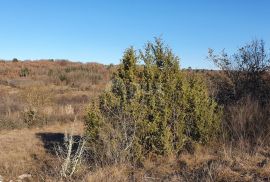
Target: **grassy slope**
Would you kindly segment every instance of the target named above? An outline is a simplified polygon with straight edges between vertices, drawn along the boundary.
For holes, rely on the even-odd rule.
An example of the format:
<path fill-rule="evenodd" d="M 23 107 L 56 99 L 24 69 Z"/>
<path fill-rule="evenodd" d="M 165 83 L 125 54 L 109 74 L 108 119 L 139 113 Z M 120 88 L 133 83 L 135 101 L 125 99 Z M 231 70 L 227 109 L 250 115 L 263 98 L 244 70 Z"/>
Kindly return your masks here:
<path fill-rule="evenodd" d="M 70 129 L 71 123 L 76 115 L 79 121 L 75 125 L 76 130 L 74 134 L 78 135 L 82 134 L 83 126 L 80 120 L 83 115 L 84 108 L 91 99 L 95 99 L 100 92 L 105 89 L 109 81 L 111 70 L 102 65 L 96 64 L 85 64 L 65 62 L 56 62 L 44 61 L 42 62 L 0 62 L 0 174 L 7 180 L 15 180 L 19 175 L 29 173 L 32 175 L 31 181 L 58 181 L 61 162 L 58 161 L 58 157 L 51 152 L 53 144 L 61 144 L 64 133 Z M 141 168 L 133 169 L 130 164 L 121 164 L 114 166 L 109 166 L 92 171 L 86 166 L 91 166 L 91 164 L 83 165 L 75 176 L 74 181 L 125 181 L 129 180 L 144 181 L 262 181 L 270 181 L 270 150 L 264 146 L 260 147 L 253 153 L 227 145 L 222 142 L 208 146 L 196 146 L 195 153 L 189 153 L 185 151 L 178 157 L 172 156 L 165 157 L 151 156 L 143 163 Z M 31 126 L 26 125 L 22 119 L 23 115 L 22 113 L 32 105 L 31 98 L 43 100 L 37 95 L 47 95 L 50 101 L 40 106 L 36 106 L 45 117 L 49 116 L 48 123 L 40 125 L 36 123 Z M 29 68 L 29 74 L 25 77 L 20 77 L 21 68 Z"/>
<path fill-rule="evenodd" d="M 63 136 L 66 131 L 68 131 L 73 124 L 69 123 L 70 124 L 57 124 L 40 128 L 23 129 L 8 131 L 4 130 L 0 132 L 0 144 L 1 148 L 0 153 L 0 174 L 7 180 L 16 180 L 17 177 L 23 174 L 29 174 L 33 175 L 33 180 L 37 180 L 51 176 L 48 174 L 55 175 L 59 175 L 56 173 L 58 170 L 57 157 L 50 153 L 51 147 L 55 144 L 60 144 L 61 140 L 61 136 Z M 74 125 L 74 134 L 81 135 L 83 130 L 83 126 L 81 122 L 76 122 Z"/>
<path fill-rule="evenodd" d="M 50 177 L 53 179 L 59 177 L 59 164 L 57 157 L 51 154 L 46 147 L 48 147 L 48 141 L 51 148 L 54 143 L 60 143 L 63 141 L 58 141 L 70 127 L 70 123 L 74 120 L 75 116 L 79 120 L 75 127 L 76 129 L 75 134 L 83 133 L 83 127 L 80 120 L 83 115 L 85 106 L 101 92 L 105 88 L 110 76 L 110 70 L 103 65 L 93 63 L 85 64 L 62 61 L 53 62 L 49 61 L 8 62 L 1 61 L 0 64 L 0 149 L 0 173 L 6 180 L 11 179 L 15 180 L 18 176 L 27 173 L 31 173 L 34 177 L 33 181 L 39 180 Z M 39 116 L 46 118 L 46 124 L 41 118 L 32 121 L 31 125 L 25 123 L 25 114 L 30 108 L 37 110 Z M 21 75 L 21 70 L 28 68 L 28 73 L 25 77 Z"/>
<path fill-rule="evenodd" d="M 105 89 L 110 77 L 110 70 L 105 67 L 104 65 L 92 63 L 87 64 L 75 63 L 64 61 L 55 62 L 47 61 L 34 61 L 30 62 L 0 62 L 0 129 L 6 129 L 23 128 L 30 124 L 25 123 L 27 111 L 31 110 L 35 110 L 40 118 L 45 118 L 47 121 L 36 120 L 29 125 L 41 125 L 45 123 L 64 122 L 73 120 L 75 116 L 80 117 L 83 115 L 84 107 L 101 92 Z M 21 71 L 27 68 L 28 72 L 26 76 L 22 76 Z"/>

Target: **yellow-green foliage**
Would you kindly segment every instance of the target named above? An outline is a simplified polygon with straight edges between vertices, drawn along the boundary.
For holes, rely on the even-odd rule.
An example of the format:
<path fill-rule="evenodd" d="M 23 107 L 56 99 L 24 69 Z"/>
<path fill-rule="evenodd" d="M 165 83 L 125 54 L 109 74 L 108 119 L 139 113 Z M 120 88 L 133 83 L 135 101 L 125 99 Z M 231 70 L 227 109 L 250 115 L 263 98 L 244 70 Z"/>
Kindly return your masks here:
<path fill-rule="evenodd" d="M 185 73 L 183 79 L 184 84 L 182 88 L 183 96 L 182 102 L 184 107 L 185 118 L 186 128 L 188 127 L 186 135 L 190 137 L 193 140 L 198 141 L 204 143 L 210 141 L 211 137 L 217 134 L 220 123 L 221 117 L 221 108 L 219 108 L 216 102 L 208 96 L 207 88 L 201 75 L 190 73 Z"/>
<path fill-rule="evenodd" d="M 102 145 L 102 149 L 99 153 L 99 158 L 105 158 L 110 162 L 120 162 L 127 159 L 134 161 L 140 160 L 149 153 L 154 153 L 164 155 L 179 152 L 187 141 L 204 143 L 210 141 L 211 137 L 215 135 L 219 128 L 221 116 L 221 113 L 216 103 L 208 95 L 207 88 L 202 78 L 198 75 L 191 73 L 182 73 L 179 67 L 179 59 L 174 55 L 170 49 L 163 45 L 162 40 L 156 39 L 155 43 L 148 43 L 143 51 L 137 56 L 133 48 L 127 49 L 118 70 L 113 76 L 111 89 L 100 96 L 99 102 L 95 108 L 88 110 L 88 114 L 85 119 L 86 125 L 86 133 L 89 137 L 91 142 L 90 147 L 93 153 Z M 138 65 L 139 61 L 143 61 L 143 65 Z"/>

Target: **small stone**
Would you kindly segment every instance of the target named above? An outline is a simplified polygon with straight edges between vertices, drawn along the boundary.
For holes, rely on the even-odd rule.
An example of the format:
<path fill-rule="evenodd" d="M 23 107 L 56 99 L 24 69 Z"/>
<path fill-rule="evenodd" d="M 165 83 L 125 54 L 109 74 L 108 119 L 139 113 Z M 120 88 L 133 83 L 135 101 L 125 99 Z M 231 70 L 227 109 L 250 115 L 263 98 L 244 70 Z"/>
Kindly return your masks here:
<path fill-rule="evenodd" d="M 31 174 L 23 174 L 17 177 L 19 178 L 17 179 L 22 180 L 26 178 L 31 178 L 32 177 Z"/>

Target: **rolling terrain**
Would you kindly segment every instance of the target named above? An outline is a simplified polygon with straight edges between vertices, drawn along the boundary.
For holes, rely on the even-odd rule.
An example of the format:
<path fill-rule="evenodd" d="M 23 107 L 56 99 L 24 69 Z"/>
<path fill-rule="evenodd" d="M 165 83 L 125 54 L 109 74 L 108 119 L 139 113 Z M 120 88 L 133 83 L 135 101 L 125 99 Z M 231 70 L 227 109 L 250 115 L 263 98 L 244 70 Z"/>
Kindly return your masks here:
<path fill-rule="evenodd" d="M 179 156 L 159 156 L 154 154 L 149 156 L 136 168 L 129 163 L 124 163 L 105 166 L 101 168 L 97 167 L 86 157 L 71 178 L 64 178 L 61 172 L 66 159 L 61 157 L 62 149 L 67 142 L 66 137 L 71 136 L 75 139 L 81 139 L 84 135 L 84 119 L 87 107 L 92 101 L 97 100 L 98 96 L 111 85 L 110 78 L 116 67 L 92 63 L 85 64 L 63 61 L 42 60 L 44 61 L 0 61 L 0 176 L 6 181 L 15 180 L 28 181 L 202 181 L 270 181 L 270 148 L 266 145 L 249 146 L 244 141 L 237 143 L 238 147 L 224 139 L 217 140 L 206 146 L 195 143 L 190 149 L 186 147 Z M 195 71 L 197 75 L 207 75 L 210 93 L 214 96 L 217 92 L 217 86 L 222 77 L 222 73 L 211 71 Z M 243 109 L 240 113 L 237 108 L 232 112 L 237 120 L 241 120 L 244 116 L 251 117 L 257 109 L 253 103 L 239 106 Z M 193 72 L 191 69 L 184 72 Z M 245 109 L 250 111 L 245 114 Z M 215 78 L 218 82 L 212 82 Z"/>

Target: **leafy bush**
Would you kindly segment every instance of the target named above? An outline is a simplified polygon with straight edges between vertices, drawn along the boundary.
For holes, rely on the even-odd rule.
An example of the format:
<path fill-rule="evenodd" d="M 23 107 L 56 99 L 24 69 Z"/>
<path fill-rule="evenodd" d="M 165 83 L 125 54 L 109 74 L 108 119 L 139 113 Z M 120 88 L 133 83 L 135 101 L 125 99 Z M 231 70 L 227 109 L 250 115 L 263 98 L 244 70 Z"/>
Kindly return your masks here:
<path fill-rule="evenodd" d="M 164 45 L 160 39 L 156 39 L 155 43 L 148 43 L 143 51 L 137 56 L 134 49 L 130 48 L 125 51 L 122 61 L 116 73 L 113 75 L 111 88 L 100 96 L 98 103 L 94 103 L 89 107 L 85 118 L 86 130 L 86 134 L 89 138 L 89 147 L 94 157 L 95 162 L 101 164 L 105 161 L 110 163 L 121 162 L 126 160 L 139 161 L 144 158 L 147 154 L 152 153 L 162 155 L 175 154 L 180 152 L 184 145 L 188 142 L 194 142 L 207 143 L 218 132 L 221 115 L 220 109 L 214 101 L 208 96 L 208 92 L 203 80 L 199 75 L 193 74 L 186 74 L 180 71 L 178 57 L 174 55 L 170 49 Z M 143 66 L 138 64 L 140 60 L 144 62 Z"/>
<path fill-rule="evenodd" d="M 12 62 L 18 62 L 20 61 L 16 58 L 14 58 L 13 57 Z"/>
<path fill-rule="evenodd" d="M 34 110 L 29 110 L 24 112 L 23 113 L 23 122 L 29 127 L 34 126 L 37 120 L 37 112 Z"/>
<path fill-rule="evenodd" d="M 20 77 L 24 77 L 28 76 L 30 72 L 28 68 L 22 68 L 20 71 Z"/>
<path fill-rule="evenodd" d="M 65 74 L 59 74 L 59 76 L 58 77 L 61 82 L 67 81 L 68 80 Z"/>

